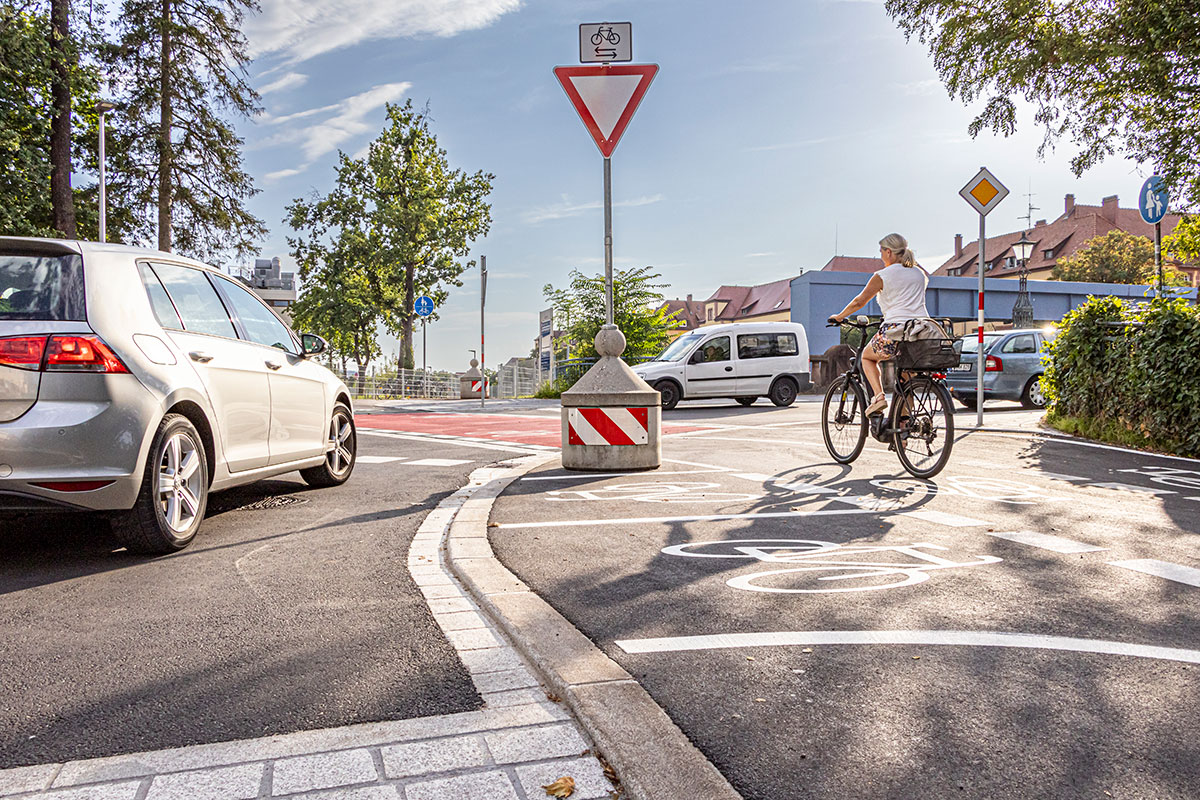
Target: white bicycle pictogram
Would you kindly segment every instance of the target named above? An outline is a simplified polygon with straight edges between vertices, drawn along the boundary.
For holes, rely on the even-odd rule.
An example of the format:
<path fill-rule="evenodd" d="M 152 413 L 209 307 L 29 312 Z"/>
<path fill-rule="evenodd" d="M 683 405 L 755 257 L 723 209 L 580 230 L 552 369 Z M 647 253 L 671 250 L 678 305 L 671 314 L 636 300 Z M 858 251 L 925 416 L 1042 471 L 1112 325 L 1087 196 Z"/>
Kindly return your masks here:
<path fill-rule="evenodd" d="M 557 490 L 546 492 L 548 501 L 608 500 L 612 501 L 692 503 L 697 502 L 718 502 L 723 503 L 756 500 L 760 498 L 759 494 L 712 491 L 720 488 L 720 484 L 705 482 L 645 482 L 639 483 L 614 485 L 588 490 Z"/>
<path fill-rule="evenodd" d="M 926 581 L 934 570 L 998 563 L 1003 560 L 993 556 L 976 556 L 974 561 L 954 561 L 926 551 L 949 551 L 945 547 L 923 542 L 904 545 L 847 545 L 817 540 L 756 539 L 701 542 L 668 546 L 661 550 L 662 554 L 697 558 L 748 559 L 768 564 L 785 564 L 789 566 L 731 578 L 725 582 L 732 588 L 769 593 L 826 593 L 872 591 L 912 585 Z M 857 585 L 805 588 L 805 582 L 850 581 L 859 580 Z M 890 554 L 877 556 L 875 560 L 862 557 L 875 554 Z M 764 585 L 768 580 L 774 585 Z"/>

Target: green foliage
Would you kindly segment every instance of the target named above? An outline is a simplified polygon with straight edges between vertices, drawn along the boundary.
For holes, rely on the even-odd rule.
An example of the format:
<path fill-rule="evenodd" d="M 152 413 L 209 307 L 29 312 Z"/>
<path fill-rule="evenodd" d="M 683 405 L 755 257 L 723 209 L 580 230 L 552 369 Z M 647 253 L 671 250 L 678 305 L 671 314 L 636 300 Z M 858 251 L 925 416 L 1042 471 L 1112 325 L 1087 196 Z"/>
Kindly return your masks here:
<path fill-rule="evenodd" d="M 547 381 L 542 383 L 535 392 L 533 397 L 539 399 L 559 399 L 564 391 L 570 388 L 570 383 L 560 378 L 554 381 Z"/>
<path fill-rule="evenodd" d="M 1051 272 L 1051 278 L 1055 280 L 1131 284 L 1153 284 L 1156 280 L 1153 243 L 1148 238 L 1131 234 L 1121 230 L 1112 230 L 1102 237 L 1096 237 L 1070 257 L 1059 260 Z M 1187 277 L 1164 265 L 1164 281 L 1166 285 L 1187 285 Z"/>
<path fill-rule="evenodd" d="M 157 238 L 160 247 L 210 260 L 232 253 L 241 258 L 258 251 L 254 240 L 266 234 L 264 223 L 247 210 L 246 204 L 257 191 L 242 165 L 241 140 L 222 111 L 249 118 L 259 111 L 258 96 L 248 83 L 248 45 L 240 29 L 245 12 L 258 12 L 257 0 L 122 0 L 117 42 L 105 50 L 109 73 L 113 76 L 118 108 L 110 114 L 110 195 L 118 205 L 132 209 L 130 238 L 148 241 Z M 168 190 L 163 193 L 159 179 L 166 173 Z M 164 33 L 169 51 L 165 64 L 163 57 Z"/>
<path fill-rule="evenodd" d="M 1095 297 L 1065 316 L 1056 339 L 1049 345 L 1042 385 L 1049 401 L 1049 421 L 1119 442 L 1139 441 L 1142 445 L 1190 457 L 1200 456 L 1200 309 L 1181 298 L 1157 299 L 1140 305 L 1110 297 Z"/>
<path fill-rule="evenodd" d="M 352 271 L 364 287 L 362 302 L 371 309 L 371 327 L 381 324 L 401 338 L 401 367 L 413 368 L 414 300 L 421 294 L 429 295 L 437 308 L 447 299 L 449 286 L 462 286 L 461 273 L 476 262 L 464 260 L 474 240 L 487 234 L 491 221 L 491 206 L 486 202 L 494 176 L 479 171 L 471 175 L 452 168 L 429 126 L 429 110 L 416 111 L 410 100 L 402 106 L 388 104 L 387 125 L 362 158 L 356 160 L 340 153 L 335 188 L 326 196 L 295 200 L 287 209 L 285 221 L 298 235 L 288 238 L 305 282 L 329 263 L 336 272 Z M 358 321 L 365 325 L 366 312 Z"/>
<path fill-rule="evenodd" d="M 969 105 L 983 99 L 983 107 L 970 126 L 972 136 L 987 128 L 1007 136 L 1016 130 L 1018 97 L 1035 106 L 1034 122 L 1044 130 L 1040 155 L 1060 139 L 1069 139 L 1078 149 L 1071 163 L 1076 176 L 1120 150 L 1137 161 L 1152 163 L 1174 195 L 1190 206 L 1200 205 L 1200 93 L 1196 84 L 1200 68 L 1200 19 L 1195 0 L 886 0 L 886 10 L 907 36 L 928 45 L 934 64 L 950 95 Z"/>
<path fill-rule="evenodd" d="M 1172 233 L 1163 239 L 1162 244 L 1164 258 L 1169 258 L 1190 266 L 1200 266 L 1200 215 L 1191 215 L 1183 217 Z"/>
<path fill-rule="evenodd" d="M 626 360 L 656 355 L 667 345 L 674 315 L 665 308 L 661 291 L 669 285 L 655 282 L 662 275 L 650 272 L 650 267 L 639 267 L 614 271 L 613 288 L 614 322 L 624 335 L 627 343 L 623 356 Z M 572 358 L 597 358 L 593 340 L 606 319 L 605 280 L 603 275 L 588 277 L 575 268 L 570 274 L 570 286 L 564 289 L 556 289 L 548 283 L 542 292 L 555 310 L 555 315 L 571 344 Z"/>

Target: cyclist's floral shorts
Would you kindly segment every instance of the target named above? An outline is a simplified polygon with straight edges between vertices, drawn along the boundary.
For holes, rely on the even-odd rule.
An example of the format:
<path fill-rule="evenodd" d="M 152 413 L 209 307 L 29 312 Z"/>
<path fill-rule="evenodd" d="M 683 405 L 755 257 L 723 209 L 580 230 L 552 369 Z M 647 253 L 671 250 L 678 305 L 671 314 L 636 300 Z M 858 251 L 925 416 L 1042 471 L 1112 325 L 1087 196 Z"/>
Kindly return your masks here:
<path fill-rule="evenodd" d="M 900 352 L 900 336 L 905 323 L 888 323 L 882 325 L 872 340 L 871 344 L 875 352 L 890 358 L 894 357 Z M 897 337 L 896 341 L 889 337 L 889 333 Z"/>

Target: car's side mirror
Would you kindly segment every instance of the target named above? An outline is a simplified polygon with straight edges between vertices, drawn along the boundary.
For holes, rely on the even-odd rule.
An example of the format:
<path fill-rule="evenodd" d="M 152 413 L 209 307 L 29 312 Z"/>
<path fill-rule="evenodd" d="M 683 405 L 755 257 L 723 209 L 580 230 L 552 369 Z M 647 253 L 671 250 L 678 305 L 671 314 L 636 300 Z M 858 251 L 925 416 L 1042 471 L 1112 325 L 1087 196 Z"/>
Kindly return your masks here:
<path fill-rule="evenodd" d="M 325 352 L 328 346 L 326 340 L 319 336 L 309 333 L 303 333 L 301 336 L 301 341 L 303 353 L 306 357 L 320 354 Z"/>
<path fill-rule="evenodd" d="M 688 360 L 688 364 L 697 364 L 702 363 L 703 356 L 703 352 L 700 350 L 696 350 Z"/>

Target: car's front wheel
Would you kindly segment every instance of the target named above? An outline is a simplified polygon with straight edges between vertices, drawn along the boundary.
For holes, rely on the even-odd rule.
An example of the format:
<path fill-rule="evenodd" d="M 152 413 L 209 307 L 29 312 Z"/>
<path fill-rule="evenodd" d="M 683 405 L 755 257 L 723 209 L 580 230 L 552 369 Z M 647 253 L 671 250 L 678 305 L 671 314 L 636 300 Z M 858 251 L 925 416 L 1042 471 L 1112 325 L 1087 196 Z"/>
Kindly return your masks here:
<path fill-rule="evenodd" d="M 162 421 L 152 443 L 137 501 L 132 509 L 114 518 L 112 524 L 113 535 L 131 552 L 161 554 L 176 552 L 188 546 L 194 538 L 204 517 L 209 486 L 207 461 L 203 441 L 193 424 L 183 415 L 167 414 Z"/>
<path fill-rule="evenodd" d="M 299 471 L 303 480 L 311 486 L 319 488 L 325 488 L 343 484 L 350 476 L 356 462 L 356 430 L 351 410 L 341 402 L 335 404 L 327 433 L 326 456 L 321 465 Z"/>

